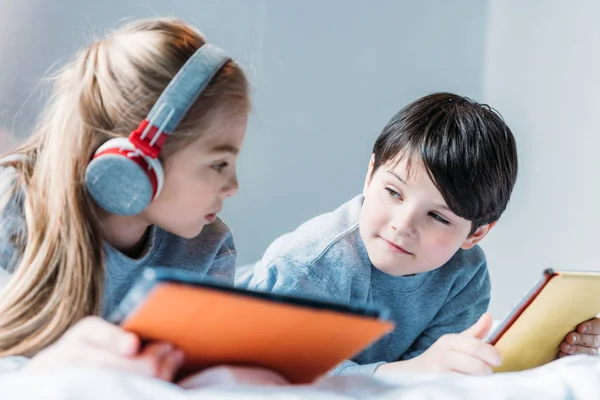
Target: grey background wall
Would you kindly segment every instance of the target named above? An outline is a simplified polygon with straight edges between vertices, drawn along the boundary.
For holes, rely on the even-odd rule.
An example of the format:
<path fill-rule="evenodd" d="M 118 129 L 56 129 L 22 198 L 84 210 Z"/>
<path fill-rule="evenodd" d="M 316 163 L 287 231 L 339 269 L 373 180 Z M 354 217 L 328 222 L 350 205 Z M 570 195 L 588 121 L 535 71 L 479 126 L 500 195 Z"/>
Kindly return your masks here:
<path fill-rule="evenodd" d="M 493 287 L 491 310 L 503 314 L 540 276 L 543 268 L 582 270 L 600 269 L 598 246 L 600 215 L 598 200 L 600 193 L 600 158 L 597 153 L 600 140 L 597 118 L 600 107 L 600 28 L 596 17 L 600 11 L 600 3 L 592 0 L 558 1 L 491 0 L 486 49 L 483 99 L 500 109 L 517 136 L 521 164 L 519 178 L 509 210 L 493 234 L 486 240 L 485 247 L 491 267 Z"/>
<path fill-rule="evenodd" d="M 13 39 L 1 49 L 0 57 L 4 60 L 9 56 L 15 61 L 0 66 L 0 103 L 2 107 L 0 124 L 20 134 L 26 134 L 41 103 L 35 88 L 38 80 L 54 62 L 69 56 L 73 50 L 88 42 L 92 35 L 113 27 L 122 19 L 162 15 L 178 16 L 194 23 L 215 43 L 225 48 L 247 68 L 254 88 L 254 110 L 239 167 L 241 190 L 228 204 L 223 215 L 234 232 L 239 249 L 239 262 L 243 264 L 258 259 L 271 240 L 309 218 L 337 206 L 360 191 L 373 141 L 389 118 L 406 103 L 424 94 L 439 90 L 457 91 L 480 99 L 482 93 L 483 63 L 486 22 L 486 1 L 463 0 L 450 3 L 436 0 L 417 1 L 271 0 L 216 0 L 167 2 L 159 0 L 145 2 L 108 0 L 102 3 L 61 0 L 50 3 L 40 0 L 20 0 L 19 5 L 8 2 L 13 23 L 4 34 Z"/>
<path fill-rule="evenodd" d="M 592 17 L 600 6 L 591 1 L 462 0 L 449 2 L 441 0 L 404 1 L 332 0 L 181 0 L 170 4 L 166 0 L 83 2 L 72 0 L 22 0 L 0 2 L 4 22 L 0 27 L 0 128 L 20 137 L 27 134 L 44 99 L 38 83 L 51 66 L 62 61 L 76 49 L 126 19 L 164 15 L 181 17 L 199 27 L 211 41 L 225 48 L 246 68 L 253 86 L 254 109 L 239 166 L 241 189 L 239 195 L 229 201 L 222 216 L 232 229 L 238 246 L 240 265 L 257 260 L 274 237 L 291 230 L 310 217 L 331 210 L 361 190 L 372 144 L 383 126 L 397 110 L 415 98 L 434 91 L 450 90 L 490 103 L 503 113 L 518 139 L 522 168 L 513 200 L 501 223 L 482 244 L 488 255 L 493 284 L 492 312 L 499 319 L 519 299 L 546 266 L 574 269 L 595 268 L 598 258 L 594 251 L 594 228 L 600 221 L 600 213 L 594 203 L 599 190 L 593 179 L 600 164 L 591 143 L 597 143 L 593 113 L 598 100 L 594 86 L 600 58 L 593 53 L 600 31 L 592 25 Z M 10 138 L 3 134 L 0 147 L 10 145 Z"/>

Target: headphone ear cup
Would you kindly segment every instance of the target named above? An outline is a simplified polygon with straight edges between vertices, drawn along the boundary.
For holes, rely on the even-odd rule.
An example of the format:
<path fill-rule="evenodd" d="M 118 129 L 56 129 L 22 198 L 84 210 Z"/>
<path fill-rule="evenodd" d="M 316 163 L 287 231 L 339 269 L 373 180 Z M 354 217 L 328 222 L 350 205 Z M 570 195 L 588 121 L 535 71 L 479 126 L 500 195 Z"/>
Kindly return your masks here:
<path fill-rule="evenodd" d="M 127 138 L 115 138 L 104 143 L 96 152 L 93 159 L 86 168 L 85 179 L 86 189 L 96 203 L 105 210 L 111 213 L 121 215 L 135 215 L 141 213 L 150 203 L 157 194 L 164 180 L 162 167 L 159 160 L 139 154 L 135 156 L 136 148 Z"/>

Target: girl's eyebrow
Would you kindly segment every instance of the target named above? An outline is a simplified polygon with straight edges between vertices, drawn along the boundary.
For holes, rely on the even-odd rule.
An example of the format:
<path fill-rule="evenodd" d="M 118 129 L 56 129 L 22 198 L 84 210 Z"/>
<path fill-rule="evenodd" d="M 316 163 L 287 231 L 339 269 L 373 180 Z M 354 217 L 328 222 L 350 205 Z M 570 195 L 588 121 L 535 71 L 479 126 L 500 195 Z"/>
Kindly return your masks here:
<path fill-rule="evenodd" d="M 233 155 L 237 155 L 239 152 L 239 148 L 236 147 L 228 144 L 223 144 L 225 145 L 219 145 L 214 147 L 209 151 L 212 153 L 220 153 L 224 152 L 228 153 L 232 153 Z"/>

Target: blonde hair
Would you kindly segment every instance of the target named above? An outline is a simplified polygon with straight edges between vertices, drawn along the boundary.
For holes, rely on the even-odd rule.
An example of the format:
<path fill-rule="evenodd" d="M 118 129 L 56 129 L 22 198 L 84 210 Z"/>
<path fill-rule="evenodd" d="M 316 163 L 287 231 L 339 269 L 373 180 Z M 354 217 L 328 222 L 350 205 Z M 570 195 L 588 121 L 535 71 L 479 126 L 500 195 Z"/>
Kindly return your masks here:
<path fill-rule="evenodd" d="M 129 24 L 117 30 L 104 39 L 96 41 L 80 53 L 54 77 L 52 95 L 33 135 L 12 153 L 26 155 L 29 161 L 0 162 L 0 166 L 11 164 L 17 171 L 19 179 L 11 195 L 23 191 L 26 237 L 19 238 L 25 247 L 14 275 L 0 296 L 0 355 L 33 355 L 55 341 L 71 326 L 85 316 L 99 314 L 103 292 L 104 270 L 103 243 L 96 206 L 86 193 L 84 182 L 86 166 L 97 148 L 109 138 L 126 137 L 144 118 L 167 84 L 185 62 L 205 41 L 201 34 L 182 21 L 171 19 L 151 19 Z M 248 112 L 250 106 L 247 80 L 239 67 L 231 60 L 215 77 L 190 110 L 174 134 L 165 143 L 160 158 L 166 158 L 197 138 L 214 117 Z"/>

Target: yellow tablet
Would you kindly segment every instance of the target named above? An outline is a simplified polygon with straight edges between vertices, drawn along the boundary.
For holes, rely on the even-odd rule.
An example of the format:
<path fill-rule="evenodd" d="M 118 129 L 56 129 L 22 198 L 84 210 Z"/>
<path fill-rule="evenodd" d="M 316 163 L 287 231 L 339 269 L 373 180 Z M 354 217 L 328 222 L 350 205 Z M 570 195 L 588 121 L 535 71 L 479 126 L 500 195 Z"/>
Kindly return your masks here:
<path fill-rule="evenodd" d="M 520 371 L 541 366 L 555 359 L 560 345 L 568 333 L 574 330 L 580 323 L 595 317 L 600 313 L 600 272 L 586 272 L 556 271 L 549 269 L 544 271 L 542 278 L 508 316 L 487 340 L 496 347 L 503 359 L 502 365 L 494 369 L 495 372 L 505 372 Z"/>

